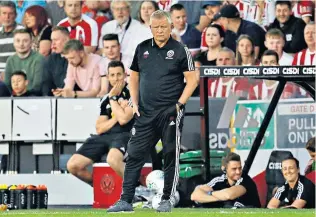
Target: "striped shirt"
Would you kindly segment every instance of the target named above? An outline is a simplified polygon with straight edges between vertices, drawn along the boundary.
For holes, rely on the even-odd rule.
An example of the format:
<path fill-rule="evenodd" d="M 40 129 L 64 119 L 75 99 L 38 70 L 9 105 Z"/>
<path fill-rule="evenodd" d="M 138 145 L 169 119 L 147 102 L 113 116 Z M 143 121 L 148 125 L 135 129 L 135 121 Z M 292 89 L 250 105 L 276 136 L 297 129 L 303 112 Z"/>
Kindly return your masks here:
<path fill-rule="evenodd" d="M 303 176 L 299 175 L 299 178 L 295 184 L 293 188 L 290 187 L 288 182 L 287 182 L 282 186 L 278 188 L 274 196 L 274 198 L 282 202 L 282 205 L 290 205 L 296 200 L 303 200 L 307 203 L 306 204 L 304 208 L 315 208 L 315 185 L 308 179 Z"/>
<path fill-rule="evenodd" d="M 316 65 L 315 51 L 313 52 L 312 53 L 309 49 L 305 49 L 295 54 L 294 59 L 292 65 Z"/>
<path fill-rule="evenodd" d="M 13 45 L 13 34 L 14 30 L 21 29 L 25 28 L 21 25 L 15 24 L 15 27 L 13 31 L 9 32 L 4 32 L 4 27 L 0 27 L 0 72 L 4 72 L 5 71 L 6 63 L 7 59 L 11 56 L 15 54 L 15 49 Z"/>
<path fill-rule="evenodd" d="M 85 46 L 96 46 L 98 45 L 98 41 L 99 33 L 98 26 L 95 20 L 84 14 L 83 14 L 80 21 L 75 26 L 71 26 L 69 22 L 69 18 L 68 17 L 62 20 L 58 23 L 58 26 L 62 26 L 67 28 L 69 30 L 71 39 L 76 39 L 81 41 L 84 45 Z"/>

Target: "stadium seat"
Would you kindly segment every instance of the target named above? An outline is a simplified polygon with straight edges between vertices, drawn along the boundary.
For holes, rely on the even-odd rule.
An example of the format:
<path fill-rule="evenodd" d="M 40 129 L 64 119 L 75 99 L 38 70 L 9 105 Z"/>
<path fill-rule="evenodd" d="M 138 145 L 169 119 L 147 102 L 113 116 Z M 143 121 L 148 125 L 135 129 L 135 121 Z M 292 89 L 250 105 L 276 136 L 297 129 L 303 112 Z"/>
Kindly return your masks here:
<path fill-rule="evenodd" d="M 266 204 L 269 202 L 272 197 L 273 189 L 278 186 L 280 186 L 284 184 L 285 180 L 282 173 L 281 166 L 281 162 L 285 159 L 290 157 L 294 157 L 290 151 L 272 151 L 272 152 L 269 159 L 268 164 L 266 168 L 266 181 L 268 188 L 267 193 Z"/>

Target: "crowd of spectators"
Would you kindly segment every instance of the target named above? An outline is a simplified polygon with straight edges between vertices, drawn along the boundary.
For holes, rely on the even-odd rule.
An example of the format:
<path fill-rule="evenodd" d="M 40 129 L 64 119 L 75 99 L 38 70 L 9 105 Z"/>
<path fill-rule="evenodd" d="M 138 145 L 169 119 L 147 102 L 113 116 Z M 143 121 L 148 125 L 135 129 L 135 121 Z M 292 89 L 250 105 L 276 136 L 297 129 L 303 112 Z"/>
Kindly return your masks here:
<path fill-rule="evenodd" d="M 110 86 L 107 76 L 107 65 L 114 60 L 120 61 L 124 64 L 128 83 L 129 79 L 129 67 L 137 45 L 141 42 L 152 37 L 150 29 L 150 15 L 158 9 L 170 12 L 173 24 L 172 37 L 186 45 L 194 58 L 199 80 L 199 66 L 234 66 L 279 65 L 283 66 L 296 65 L 316 65 L 315 50 L 315 0 L 306 1 L 302 0 L 287 1 L 283 0 L 221 0 L 203 1 L 161 0 L 150 1 L 96 0 L 36 0 L 32 1 L 20 0 L 0 1 L 0 96 L 47 96 L 70 97 L 101 97 L 108 93 Z M 276 88 L 277 82 L 260 80 L 249 82 L 247 78 L 221 78 L 209 80 L 208 92 L 211 97 L 227 97 L 231 90 L 244 99 L 268 99 Z M 306 91 L 293 84 L 288 84 L 281 98 L 308 97 Z M 16 92 L 17 80 L 21 81 L 26 87 L 25 93 Z M 198 88 L 194 95 L 199 96 Z"/>

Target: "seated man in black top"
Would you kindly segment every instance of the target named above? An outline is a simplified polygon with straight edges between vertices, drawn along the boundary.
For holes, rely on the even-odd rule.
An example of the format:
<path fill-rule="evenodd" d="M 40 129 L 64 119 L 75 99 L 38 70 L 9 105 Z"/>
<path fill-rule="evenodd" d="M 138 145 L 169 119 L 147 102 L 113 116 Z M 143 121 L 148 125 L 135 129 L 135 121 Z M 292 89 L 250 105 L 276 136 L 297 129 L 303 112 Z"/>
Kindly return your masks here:
<path fill-rule="evenodd" d="M 286 181 L 284 185 L 278 188 L 274 196 L 270 201 L 267 206 L 267 208 L 280 208 L 278 207 L 287 208 L 315 208 L 315 185 L 308 179 L 300 175 L 299 161 L 295 158 L 291 157 L 282 161 L 282 172 L 284 177 Z"/>
<path fill-rule="evenodd" d="M 27 80 L 27 76 L 25 72 L 21 71 L 16 71 L 12 74 L 11 78 L 12 96 L 15 97 L 25 97 L 34 96 L 38 95 L 38 93 L 36 94 L 31 91 L 28 91 L 27 88 L 29 81 Z"/>
<path fill-rule="evenodd" d="M 108 66 L 108 79 L 112 88 L 110 92 L 101 99 L 100 116 L 97 121 L 96 126 L 96 130 L 98 135 L 94 135 L 86 140 L 86 141 L 76 153 L 70 159 L 67 164 L 67 168 L 69 172 L 88 184 L 92 185 L 92 174 L 87 169 L 87 167 L 95 162 L 100 161 L 102 156 L 107 153 L 107 162 L 116 173 L 122 177 L 123 177 L 124 169 L 125 165 L 123 160 L 126 150 L 126 146 L 130 137 L 130 131 L 133 125 L 133 110 L 130 103 L 130 95 L 128 85 L 124 80 L 126 76 L 123 63 L 119 61 L 111 61 Z"/>
<path fill-rule="evenodd" d="M 210 205 L 213 207 L 239 208 L 246 207 L 261 207 L 256 185 L 252 179 L 247 175 L 242 175 L 242 169 L 240 157 L 237 153 L 229 153 L 223 161 L 224 170 L 224 174 L 221 176 L 213 178 L 210 182 L 204 185 L 197 186 L 194 191 L 191 195 L 191 200 L 200 203 L 211 203 Z"/>

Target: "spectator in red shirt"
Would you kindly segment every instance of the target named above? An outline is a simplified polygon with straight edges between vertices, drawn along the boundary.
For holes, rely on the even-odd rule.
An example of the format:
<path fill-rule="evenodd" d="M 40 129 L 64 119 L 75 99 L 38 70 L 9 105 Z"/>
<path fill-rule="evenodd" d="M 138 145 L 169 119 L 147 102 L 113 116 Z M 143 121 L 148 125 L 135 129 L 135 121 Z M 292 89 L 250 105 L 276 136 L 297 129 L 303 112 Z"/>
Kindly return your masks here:
<path fill-rule="evenodd" d="M 59 22 L 58 26 L 63 26 L 69 29 L 71 39 L 75 39 L 80 40 L 84 45 L 86 53 L 94 53 L 98 44 L 98 37 L 99 35 L 98 26 L 95 20 L 84 14 L 82 14 L 82 6 L 83 2 L 76 0 L 65 0 L 65 4 L 64 6 L 65 12 L 68 17 Z"/>
<path fill-rule="evenodd" d="M 305 21 L 306 25 L 307 24 L 310 22 L 313 15 L 313 4 L 311 1 L 299 0 L 292 0 L 292 12 L 294 16 L 300 18 Z"/>
<path fill-rule="evenodd" d="M 278 82 L 273 80 L 262 80 L 250 87 L 249 92 L 249 99 L 252 100 L 270 100 L 274 93 L 278 84 Z M 279 56 L 277 52 L 272 50 L 266 50 L 263 54 L 261 60 L 261 65 L 264 66 L 279 66 Z M 281 97 L 282 99 L 295 98 L 298 89 L 296 85 L 291 83 L 287 83 L 284 89 Z"/>
<path fill-rule="evenodd" d="M 316 27 L 315 23 L 311 23 L 307 24 L 304 30 L 304 38 L 308 48 L 303 50 L 296 54 L 293 61 L 293 65 L 316 65 L 315 49 L 316 45 L 316 33 L 315 31 Z"/>

